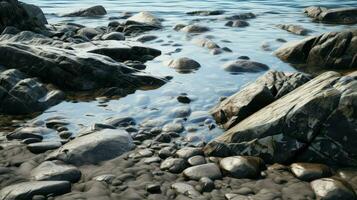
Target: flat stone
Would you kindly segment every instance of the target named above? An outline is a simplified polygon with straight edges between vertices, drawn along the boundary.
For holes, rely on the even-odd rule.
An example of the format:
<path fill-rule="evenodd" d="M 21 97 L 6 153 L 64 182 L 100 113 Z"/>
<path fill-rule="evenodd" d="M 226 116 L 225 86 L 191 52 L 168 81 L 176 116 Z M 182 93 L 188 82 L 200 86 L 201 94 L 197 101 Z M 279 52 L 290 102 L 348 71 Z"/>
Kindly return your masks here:
<path fill-rule="evenodd" d="M 103 40 L 119 40 L 117 41 L 125 40 L 125 36 L 122 33 L 118 32 L 113 32 L 105 34 L 100 38 Z"/>
<path fill-rule="evenodd" d="M 222 169 L 222 171 L 235 178 L 257 178 L 260 174 L 261 170 L 264 166 L 264 161 L 260 158 L 256 157 L 244 156 L 232 156 L 234 157 L 229 157 L 223 158 L 220 162 L 220 166 Z"/>
<path fill-rule="evenodd" d="M 245 27 L 249 26 L 249 23 L 243 20 L 235 20 L 233 21 L 228 21 L 225 25 L 225 26 L 234 27 Z"/>
<path fill-rule="evenodd" d="M 317 199 L 332 200 L 343 199 L 350 200 L 354 200 L 357 198 L 355 193 L 351 186 L 346 182 L 344 181 L 331 178 L 321 178 L 323 179 L 318 179 L 311 182 L 311 186 L 316 195 Z"/>
<path fill-rule="evenodd" d="M 197 192 L 193 186 L 186 183 L 175 183 L 173 184 L 172 184 L 171 188 L 175 190 L 178 194 L 182 194 L 186 195 L 190 197 L 196 197 L 200 196 L 200 193 L 198 191 Z"/>
<path fill-rule="evenodd" d="M 161 171 L 162 170 L 166 170 L 172 173 L 181 173 L 186 167 L 186 163 L 184 159 L 180 158 L 168 158 L 162 162 L 160 166 Z"/>
<path fill-rule="evenodd" d="M 145 158 L 144 161 L 145 164 L 160 163 L 161 162 L 161 158 L 157 157 L 151 157 L 149 158 Z"/>
<path fill-rule="evenodd" d="M 27 149 L 33 153 L 37 153 L 36 154 L 45 152 L 49 150 L 52 150 L 57 149 L 62 146 L 61 142 L 51 141 L 45 141 L 47 142 L 42 141 L 44 142 L 32 143 L 28 145 L 27 144 Z"/>
<path fill-rule="evenodd" d="M 205 157 L 203 156 L 198 155 L 196 156 L 191 157 L 188 159 L 188 163 L 192 166 L 201 165 L 206 163 Z"/>
<path fill-rule="evenodd" d="M 324 7 L 320 7 L 313 6 L 306 8 L 305 7 L 304 11 L 308 16 L 312 18 L 316 21 L 325 22 L 323 23 L 342 24 L 353 24 L 357 23 L 357 8 L 355 7 L 348 7 L 340 8 L 328 9 Z"/>
<path fill-rule="evenodd" d="M 301 180 L 306 181 L 312 181 L 316 179 L 324 178 L 328 177 L 332 175 L 331 170 L 328 166 L 323 164 L 305 163 L 293 163 L 290 167 L 291 170 L 294 175 Z"/>
<path fill-rule="evenodd" d="M 181 149 L 179 149 L 176 153 L 176 155 L 180 158 L 188 159 L 194 156 L 199 155 L 203 155 L 203 151 L 202 148 L 189 147 L 185 147 Z"/>
<path fill-rule="evenodd" d="M 222 177 L 222 174 L 219 168 L 216 164 L 212 163 L 208 163 L 208 164 L 199 165 L 191 167 L 188 168 L 184 170 L 183 175 L 193 180 L 199 180 L 204 177 L 206 177 L 212 179 L 212 180 L 219 179 Z"/>
<path fill-rule="evenodd" d="M 81 174 L 80 170 L 73 166 L 64 164 L 60 162 L 56 161 L 45 161 L 31 171 L 31 176 L 34 180 L 39 181 L 65 181 L 76 182 L 80 179 L 81 175 Z"/>

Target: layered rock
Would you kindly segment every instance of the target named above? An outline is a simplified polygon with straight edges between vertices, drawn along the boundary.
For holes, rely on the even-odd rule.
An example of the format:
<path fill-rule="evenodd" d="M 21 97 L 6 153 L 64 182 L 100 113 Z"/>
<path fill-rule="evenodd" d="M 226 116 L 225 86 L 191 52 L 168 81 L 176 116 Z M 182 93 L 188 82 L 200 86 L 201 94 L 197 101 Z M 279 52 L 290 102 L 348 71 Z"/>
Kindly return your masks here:
<path fill-rule="evenodd" d="M 343 8 L 329 9 L 324 7 L 320 7 L 312 6 L 311 7 L 305 8 L 304 11 L 307 15 L 308 16 L 312 18 L 316 21 L 325 22 L 323 23 L 343 24 L 353 24 L 357 23 L 357 8 L 355 7 L 347 7 Z"/>
<path fill-rule="evenodd" d="M 316 71 L 332 69 L 341 70 L 351 69 L 357 67 L 357 30 L 346 30 L 348 31 L 326 33 L 319 36 L 309 37 L 301 41 L 295 42 L 291 42 L 284 45 L 275 51 L 275 55 L 279 57 L 281 60 L 285 61 L 302 68 L 308 71 Z"/>
<path fill-rule="evenodd" d="M 238 123 L 208 145 L 205 149 L 207 154 L 217 154 L 218 150 L 226 149 L 226 154 L 259 156 L 268 162 L 289 162 L 296 160 L 310 162 L 321 162 L 330 164 L 356 166 L 357 164 L 356 149 L 352 143 L 355 139 L 357 123 L 356 118 L 356 94 L 357 79 L 355 74 L 344 76 L 335 72 L 326 72 L 256 112 Z"/>

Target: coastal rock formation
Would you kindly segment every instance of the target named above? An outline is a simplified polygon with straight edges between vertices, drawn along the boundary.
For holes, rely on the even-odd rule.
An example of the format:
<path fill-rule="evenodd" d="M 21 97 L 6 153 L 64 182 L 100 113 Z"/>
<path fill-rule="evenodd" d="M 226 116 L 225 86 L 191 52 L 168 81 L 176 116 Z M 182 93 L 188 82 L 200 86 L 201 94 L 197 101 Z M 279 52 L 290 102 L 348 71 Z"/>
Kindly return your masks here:
<path fill-rule="evenodd" d="M 307 162 L 319 162 L 337 165 L 357 166 L 356 149 L 352 143 L 355 139 L 357 123 L 355 113 L 357 106 L 355 102 L 356 98 L 357 78 L 355 74 L 343 76 L 335 72 L 326 72 L 306 83 L 270 104 L 261 109 L 238 123 L 205 147 L 205 152 L 209 154 L 219 153 L 219 149 L 226 149 L 227 154 L 258 156 L 262 158 L 267 162 L 277 162 L 281 163 L 290 162 L 295 160 Z"/>
<path fill-rule="evenodd" d="M 42 11 L 39 7 L 33 5 L 20 2 L 16 0 L 2 0 L 0 6 L 0 33 L 8 26 L 16 27 L 17 29 L 24 30 L 40 31 L 44 29 L 47 22 Z"/>
<path fill-rule="evenodd" d="M 61 15 L 63 17 L 92 17 L 106 15 L 107 13 L 106 9 L 102 6 L 98 5 L 97 6 L 93 6 L 89 8 L 84 9 L 80 9 L 80 10 L 65 14 Z"/>
<path fill-rule="evenodd" d="M 357 68 L 357 30 L 345 30 L 347 31 L 326 33 L 319 36 L 309 37 L 301 41 L 295 42 L 291 42 L 284 45 L 275 51 L 275 55 L 279 57 L 282 60 L 290 63 L 306 70 L 307 71 L 315 71 L 333 69 L 340 70 L 344 70 L 348 69 Z"/>
<path fill-rule="evenodd" d="M 355 7 L 347 7 L 343 8 L 329 9 L 324 7 L 320 7 L 312 6 L 304 9 L 304 11 L 307 15 L 308 16 L 312 18 L 316 21 L 325 22 L 323 23 L 342 24 L 353 24 L 357 23 L 357 8 Z"/>

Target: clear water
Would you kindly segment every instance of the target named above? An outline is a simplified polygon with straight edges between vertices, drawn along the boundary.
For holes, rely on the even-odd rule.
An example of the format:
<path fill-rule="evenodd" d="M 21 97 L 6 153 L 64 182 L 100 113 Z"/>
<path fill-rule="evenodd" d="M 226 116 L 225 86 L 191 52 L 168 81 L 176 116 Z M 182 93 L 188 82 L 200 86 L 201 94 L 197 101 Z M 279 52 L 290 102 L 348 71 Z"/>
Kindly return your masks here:
<path fill-rule="evenodd" d="M 162 51 L 163 55 L 145 64 L 149 67 L 145 70 L 153 75 L 165 76 L 169 75 L 175 78 L 159 89 L 148 91 L 139 91 L 122 99 L 112 100 L 104 104 L 98 101 L 73 103 L 65 102 L 51 108 L 36 118 L 41 120 L 54 116 L 63 116 L 73 123 L 71 127 L 74 131 L 96 122 L 101 122 L 109 117 L 132 116 L 139 122 L 151 119 L 162 119 L 167 122 L 173 121 L 169 114 L 180 105 L 175 98 L 181 93 L 186 93 L 195 100 L 189 105 L 193 111 L 207 111 L 215 105 L 220 97 L 230 95 L 263 73 L 245 73 L 237 75 L 232 75 L 222 70 L 221 66 L 227 61 L 234 60 L 243 55 L 248 56 L 253 60 L 267 64 L 271 69 L 287 71 L 296 71 L 292 67 L 276 58 L 271 51 L 263 51 L 262 44 L 269 45 L 272 51 L 283 44 L 275 40 L 281 38 L 290 41 L 300 39 L 304 36 L 297 36 L 279 29 L 274 26 L 281 23 L 302 25 L 306 28 L 313 30 L 312 35 L 316 35 L 325 32 L 351 28 L 351 26 L 335 25 L 326 25 L 313 22 L 303 14 L 302 9 L 308 6 L 315 5 L 333 7 L 357 6 L 357 0 L 325 0 L 321 1 L 307 0 L 222 0 L 132 0 L 105 0 L 101 1 L 87 0 L 27 0 L 26 2 L 38 5 L 43 9 L 50 23 L 63 22 L 73 22 L 93 27 L 109 24 L 109 17 L 119 16 L 124 12 L 130 12 L 149 11 L 163 19 L 164 29 L 147 33 L 159 36 L 158 40 L 146 44 Z M 212 30 L 204 34 L 191 36 L 183 33 L 173 31 L 172 27 L 179 23 L 187 23 L 195 19 L 217 18 L 219 16 L 202 17 L 185 15 L 185 13 L 194 10 L 225 10 L 227 15 L 249 12 L 255 13 L 258 18 L 249 20 L 250 26 L 245 28 L 232 28 L 223 26 L 227 22 L 223 20 L 212 21 L 206 20 L 197 23 L 211 28 Z M 193 74 L 180 74 L 166 66 L 162 62 L 172 58 L 184 57 L 189 57 L 201 63 L 201 68 Z M 92 6 L 98 4 L 103 5 L 109 14 L 101 18 L 62 18 L 57 15 L 81 8 Z M 193 45 L 190 40 L 199 37 L 209 37 L 222 47 L 229 47 L 234 53 L 224 53 L 220 55 L 213 55 L 206 49 Z M 208 140 L 217 135 L 221 134 L 222 130 L 217 128 L 211 131 L 204 127 L 191 134 Z M 182 48 L 181 52 L 168 55 L 166 54 L 175 50 L 177 48 Z M 172 44 L 179 44 L 183 46 L 176 47 Z"/>

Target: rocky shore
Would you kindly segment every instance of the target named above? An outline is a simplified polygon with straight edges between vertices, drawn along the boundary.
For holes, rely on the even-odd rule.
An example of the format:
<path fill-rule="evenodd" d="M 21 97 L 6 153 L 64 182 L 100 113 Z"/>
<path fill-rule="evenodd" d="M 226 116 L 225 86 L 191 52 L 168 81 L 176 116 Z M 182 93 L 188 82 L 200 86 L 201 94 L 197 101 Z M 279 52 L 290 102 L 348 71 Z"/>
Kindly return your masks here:
<path fill-rule="evenodd" d="M 135 200 L 146 199 L 279 200 L 308 200 L 312 199 L 335 200 L 357 200 L 357 150 L 355 146 L 357 131 L 357 30 L 346 30 L 306 38 L 300 41 L 285 44 L 273 53 L 279 58 L 295 66 L 303 72 L 284 72 L 272 70 L 267 65 L 251 60 L 246 56 L 227 62 L 221 69 L 232 74 L 265 72 L 264 74 L 229 97 L 222 97 L 215 107 L 206 112 L 202 111 L 192 112 L 188 105 L 194 100 L 188 93 L 176 96 L 175 101 L 179 106 L 168 114 L 173 120 L 167 121 L 153 119 L 138 121 L 135 116 L 113 116 L 104 121 L 99 121 L 77 132 L 70 132 L 71 121 L 60 116 L 27 122 L 12 130 L 0 132 L 0 200 L 100 199 L 107 200 L 122 199 Z M 42 112 L 51 107 L 78 94 L 84 94 L 92 98 L 100 97 L 113 98 L 123 97 L 143 88 L 156 89 L 169 82 L 172 77 L 151 75 L 147 72 L 145 63 L 161 55 L 161 51 L 142 44 L 157 37 L 141 34 L 146 31 L 163 29 L 162 20 L 149 12 L 129 13 L 121 17 L 125 22 L 111 21 L 108 26 L 92 28 L 73 23 L 49 24 L 40 7 L 13 0 L 0 1 L 0 113 L 4 115 L 21 115 Z M 357 24 L 357 8 L 329 9 L 318 7 L 309 7 L 304 10 L 308 16 L 321 23 Z M 256 17 L 252 12 L 223 17 L 224 10 L 203 10 L 185 13 L 192 16 L 217 16 L 217 20 L 223 20 L 228 28 L 242 28 L 250 26 L 247 21 Z M 200 63 L 187 56 L 166 61 L 165 65 L 182 74 L 193 73 L 202 67 Z M 208 38 L 195 38 L 192 43 L 208 50 L 212 56 L 233 51 L 228 48 L 217 44 Z M 96 17 L 108 14 L 102 5 L 63 14 L 63 17 Z M 186 132 L 208 131 L 220 128 L 225 131 L 222 135 L 208 142 L 185 136 Z M 211 30 L 207 26 L 192 24 L 178 24 L 173 29 L 184 34 L 200 34 Z M 310 32 L 302 27 L 291 25 L 277 25 L 277 27 L 298 35 L 306 35 Z M 138 38 L 134 43 L 126 38 Z M 59 140 L 50 140 L 53 135 Z"/>

